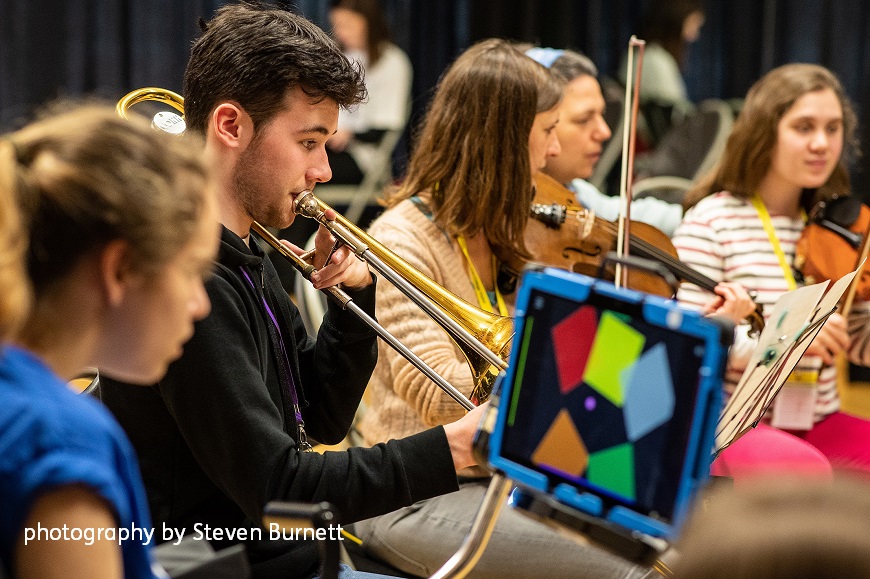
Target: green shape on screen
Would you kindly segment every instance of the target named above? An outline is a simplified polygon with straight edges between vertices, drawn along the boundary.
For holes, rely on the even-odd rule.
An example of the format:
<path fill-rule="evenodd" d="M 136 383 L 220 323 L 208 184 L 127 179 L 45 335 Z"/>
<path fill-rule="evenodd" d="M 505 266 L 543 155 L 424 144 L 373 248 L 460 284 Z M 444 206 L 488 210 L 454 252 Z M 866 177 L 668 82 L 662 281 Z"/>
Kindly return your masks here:
<path fill-rule="evenodd" d="M 586 478 L 592 483 L 631 500 L 636 500 L 633 452 L 633 446 L 629 443 L 624 443 L 590 454 Z"/>
<path fill-rule="evenodd" d="M 598 329 L 584 374 L 584 381 L 617 407 L 623 407 L 624 391 L 631 378 L 630 372 L 622 373 L 636 362 L 645 344 L 645 336 L 621 320 L 620 317 L 609 311 L 604 311 L 600 317 Z M 621 376 L 625 381 L 620 380 Z"/>

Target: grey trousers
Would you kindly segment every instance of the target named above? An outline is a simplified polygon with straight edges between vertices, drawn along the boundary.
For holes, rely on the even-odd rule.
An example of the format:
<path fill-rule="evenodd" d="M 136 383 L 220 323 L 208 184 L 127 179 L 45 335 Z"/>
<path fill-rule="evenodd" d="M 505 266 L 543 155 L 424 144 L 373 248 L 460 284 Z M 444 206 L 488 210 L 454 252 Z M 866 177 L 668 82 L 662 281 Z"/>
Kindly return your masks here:
<path fill-rule="evenodd" d="M 485 481 L 464 483 L 457 492 L 420 502 L 389 514 L 356 523 L 354 528 L 368 554 L 414 576 L 428 577 L 444 564 L 458 549 L 470 529 L 486 489 Z M 476 579 L 534 578 L 545 577 L 550 579 L 571 578 L 641 578 L 647 571 L 601 549 L 566 537 L 551 528 L 505 506 L 501 513 L 484 554 L 469 577 Z"/>

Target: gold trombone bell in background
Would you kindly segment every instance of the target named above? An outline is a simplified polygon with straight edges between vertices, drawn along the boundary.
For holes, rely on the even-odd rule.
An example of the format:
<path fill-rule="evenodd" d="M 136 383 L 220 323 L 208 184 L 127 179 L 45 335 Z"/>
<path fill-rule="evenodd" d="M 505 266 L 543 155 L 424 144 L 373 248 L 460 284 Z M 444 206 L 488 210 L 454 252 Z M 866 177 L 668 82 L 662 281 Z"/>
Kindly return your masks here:
<path fill-rule="evenodd" d="M 325 213 L 330 207 L 309 191 L 298 196 L 294 209 L 299 214 L 316 220 L 327 228 L 337 240 L 346 245 L 360 258 L 399 289 L 437 322 L 457 344 L 469 363 L 474 381 L 472 399 L 476 404 L 485 401 L 490 395 L 496 376 L 505 368 L 513 332 L 512 320 L 477 308 L 448 291 L 418 271 L 401 258 L 339 214 L 334 220 L 327 219 Z M 467 409 L 471 409 L 473 404 L 381 326 L 353 303 L 349 296 L 336 286 L 323 290 L 359 316 L 395 349 Z M 117 110 L 120 116 L 127 118 L 129 109 L 136 104 L 147 101 L 155 101 L 167 104 L 183 115 L 185 103 L 180 95 L 165 89 L 149 87 L 132 91 L 118 101 Z M 289 251 L 268 231 L 255 221 L 252 229 L 308 279 L 315 269 L 311 264 Z M 181 134 L 185 128 L 183 118 L 169 111 L 156 114 L 151 126 L 175 134 Z"/>

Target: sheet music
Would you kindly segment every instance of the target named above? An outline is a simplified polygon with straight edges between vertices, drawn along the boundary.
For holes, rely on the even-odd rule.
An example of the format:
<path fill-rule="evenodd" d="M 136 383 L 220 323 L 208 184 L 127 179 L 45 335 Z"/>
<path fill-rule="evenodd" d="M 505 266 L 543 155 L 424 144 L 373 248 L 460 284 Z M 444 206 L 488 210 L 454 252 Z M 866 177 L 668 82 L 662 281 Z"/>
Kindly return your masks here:
<path fill-rule="evenodd" d="M 717 453 L 735 441 L 757 423 L 828 317 L 835 311 L 839 301 L 861 267 L 831 284 L 827 281 L 787 292 L 776 303 L 760 336 L 759 341 L 735 390 L 722 411 L 717 428 L 715 448 Z"/>
<path fill-rule="evenodd" d="M 808 323 L 806 328 L 793 349 L 786 357 L 783 363 L 782 371 L 786 377 L 792 372 L 807 349 L 821 329 L 828 316 L 835 312 L 840 299 L 846 292 L 852 280 L 857 275 L 857 270 L 844 276 L 832 285 L 822 298 Z M 768 389 L 763 405 L 763 409 L 767 408 L 783 384 L 781 382 L 774 388 Z"/>
<path fill-rule="evenodd" d="M 765 393 L 769 388 L 769 379 L 781 365 L 785 353 L 795 342 L 808 323 L 829 284 L 825 282 L 803 287 L 783 294 L 774 306 L 741 378 L 721 413 L 716 435 L 716 446 L 717 452 L 732 442 L 750 427 L 763 414 Z M 782 376 L 783 382 L 787 376 Z"/>
<path fill-rule="evenodd" d="M 845 293 L 858 271 L 862 271 L 863 267 L 859 267 L 857 270 L 845 275 L 832 285 L 830 290 L 824 296 L 819 304 L 817 313 L 824 313 L 825 311 L 832 310 L 836 307 L 840 299 Z"/>

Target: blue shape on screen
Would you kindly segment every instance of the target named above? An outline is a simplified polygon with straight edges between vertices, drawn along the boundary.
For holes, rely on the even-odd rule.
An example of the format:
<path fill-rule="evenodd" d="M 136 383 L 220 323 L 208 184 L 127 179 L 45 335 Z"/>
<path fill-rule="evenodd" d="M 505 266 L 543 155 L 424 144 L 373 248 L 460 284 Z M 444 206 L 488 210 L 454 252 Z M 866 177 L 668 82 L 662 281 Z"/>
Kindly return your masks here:
<path fill-rule="evenodd" d="M 629 441 L 633 442 L 670 420 L 674 413 L 675 395 L 665 343 L 659 343 L 642 354 L 632 369 L 625 393 L 624 412 L 625 426 Z"/>

